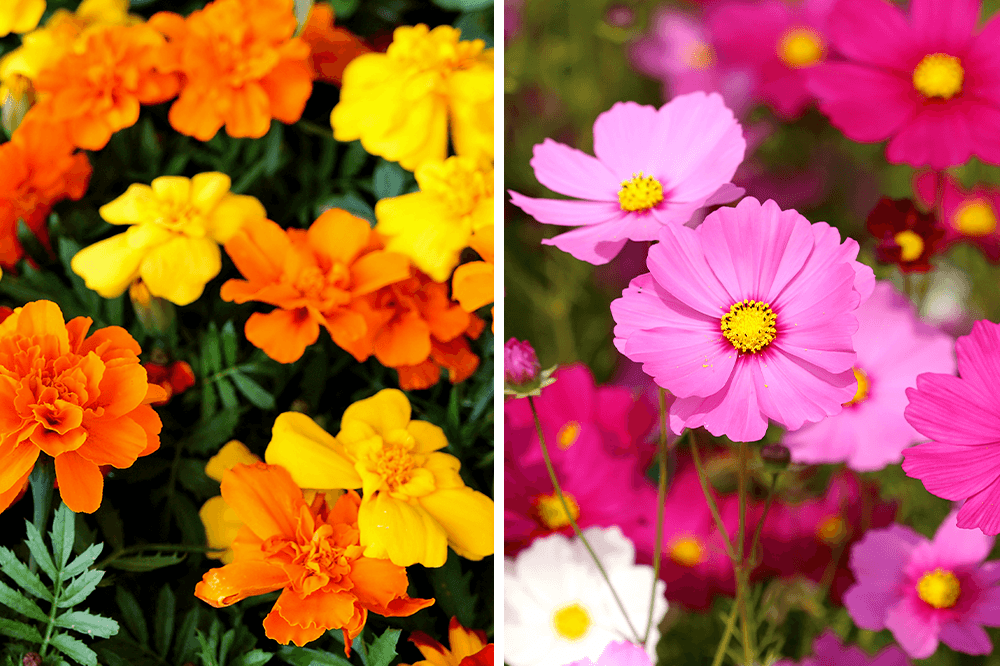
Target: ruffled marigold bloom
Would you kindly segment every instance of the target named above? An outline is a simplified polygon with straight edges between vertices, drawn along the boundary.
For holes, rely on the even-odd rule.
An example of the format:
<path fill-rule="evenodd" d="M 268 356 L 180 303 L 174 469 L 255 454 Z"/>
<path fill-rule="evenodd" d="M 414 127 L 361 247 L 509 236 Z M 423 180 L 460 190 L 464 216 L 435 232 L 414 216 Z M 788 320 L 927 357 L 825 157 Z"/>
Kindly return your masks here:
<path fill-rule="evenodd" d="M 204 141 L 210 140 L 225 123 L 228 136 L 258 138 L 267 133 L 273 118 L 285 123 L 293 123 L 299 120 L 312 90 L 312 70 L 309 61 L 309 44 L 293 36 L 297 27 L 292 0 L 216 0 L 185 18 L 170 12 L 159 12 L 150 19 L 149 25 L 166 35 L 170 43 L 165 55 L 171 70 L 183 73 L 184 81 L 179 97 L 169 111 L 169 121 L 177 131 Z"/>
<path fill-rule="evenodd" d="M 20 218 L 45 245 L 49 244 L 46 222 L 53 205 L 66 197 L 78 201 L 86 192 L 92 169 L 85 153 L 77 152 L 63 132 L 53 131 L 39 122 L 22 123 L 9 141 L 0 145 L 0 221 L 0 265 L 13 267 L 23 254 L 23 250 L 17 238 L 17 225 Z"/>
<path fill-rule="evenodd" d="M 20 34 L 34 30 L 45 10 L 45 0 L 11 0 L 0 7 L 0 37 L 4 37 L 12 32 Z"/>
<path fill-rule="evenodd" d="M 40 300 L 16 309 L 0 326 L 0 458 L 5 462 L 0 470 L 0 511 L 7 507 L 30 474 L 41 452 L 54 458 L 56 478 L 63 501 L 74 512 L 92 513 L 100 506 L 103 492 L 102 464 L 124 469 L 159 447 L 160 418 L 149 404 L 163 397 L 163 390 L 149 382 L 138 358 L 141 348 L 121 327 L 106 327 L 86 336 L 93 321 L 81 316 L 66 323 L 57 304 Z"/>
<path fill-rule="evenodd" d="M 220 290 L 221 299 L 243 303 L 254 300 L 279 306 L 269 314 L 255 313 L 247 320 L 245 331 L 248 340 L 280 363 L 290 363 L 299 359 L 307 346 L 318 339 L 320 325 L 327 329 L 335 343 L 352 353 L 359 340 L 365 340 L 370 333 L 366 306 L 358 300 L 391 283 L 407 279 L 410 274 L 409 262 L 404 256 L 383 250 L 378 236 L 372 231 L 368 222 L 339 209 L 332 209 L 321 214 L 308 230 L 284 229 L 267 219 L 247 225 L 227 242 L 225 249 L 246 280 L 228 280 Z"/>
<path fill-rule="evenodd" d="M 306 22 L 299 36 L 310 48 L 310 57 L 315 79 L 340 86 L 342 82 L 343 73 L 347 65 L 355 58 L 373 51 L 363 40 L 345 28 L 334 26 L 334 11 L 329 3 L 318 2 L 312 5 Z"/>
<path fill-rule="evenodd" d="M 971 191 L 964 188 L 951 176 L 945 173 L 941 198 L 942 218 L 939 223 L 945 232 L 941 241 L 942 249 L 958 242 L 966 242 L 977 246 L 991 262 L 1000 262 L 1000 229 L 997 224 L 1000 217 L 1000 188 L 977 184 Z M 938 174 L 928 170 L 914 179 L 914 192 L 918 200 L 927 208 L 934 206 L 938 187 Z"/>
<path fill-rule="evenodd" d="M 438 282 L 446 282 L 458 264 L 461 251 L 469 245 L 473 234 L 493 224 L 493 169 L 491 164 L 484 168 L 471 159 L 455 156 L 442 162 L 426 161 L 416 170 L 415 175 L 420 191 L 396 197 L 382 199 L 376 203 L 375 212 L 378 223 L 374 229 L 386 239 L 386 249 L 408 256 L 416 267 Z"/>
<path fill-rule="evenodd" d="M 332 506 L 321 493 L 309 504 L 286 470 L 277 466 L 258 463 L 252 465 L 238 464 L 223 475 L 222 496 L 244 524 L 233 544 L 234 562 L 206 573 L 195 589 L 196 596 L 216 608 L 228 606 L 250 596 L 283 590 L 263 623 L 265 634 L 279 643 L 303 645 L 338 627 L 344 634 L 345 652 L 349 655 L 351 642 L 362 630 L 369 611 L 388 617 L 408 616 L 434 603 L 434 599 L 412 599 L 406 593 L 408 583 L 405 569 L 386 560 L 365 556 L 359 541 L 358 523 L 360 499 L 354 491 L 344 494 Z"/>
<path fill-rule="evenodd" d="M 897 265 L 902 272 L 926 272 L 932 269 L 930 259 L 944 249 L 944 231 L 933 212 L 924 213 L 917 209 L 911 200 L 895 200 L 883 197 L 876 205 L 867 218 L 867 229 L 877 240 L 876 257 L 879 261 Z"/>
<path fill-rule="evenodd" d="M 221 271 L 221 253 L 218 243 L 225 243 L 246 223 L 266 218 L 266 211 L 255 197 L 229 193 L 230 177 L 223 173 L 207 172 L 192 177 L 165 176 L 154 179 L 150 185 L 132 184 L 122 196 L 99 208 L 100 215 L 108 222 L 117 225 L 132 225 L 123 233 L 98 242 L 78 252 L 72 259 L 71 268 L 85 280 L 87 286 L 106 298 L 121 296 L 135 279 L 141 278 L 152 295 L 162 297 L 178 305 L 188 305 L 202 295 L 205 285 Z"/>
<path fill-rule="evenodd" d="M 271 440 L 264 455 L 268 463 L 284 466 L 301 488 L 363 488 L 363 497 L 357 518 L 366 557 L 388 558 L 395 564 L 405 567 L 418 562 L 427 567 L 439 567 L 445 563 L 449 544 L 463 558 L 478 560 L 493 553 L 493 500 L 466 486 L 459 473 L 460 461 L 452 455 L 438 452 L 448 444 L 442 429 L 430 423 L 410 420 L 411 406 L 404 392 L 386 388 L 374 396 L 351 404 L 343 414 L 340 433 L 334 438 L 303 413 L 285 412 L 276 419 Z"/>
<path fill-rule="evenodd" d="M 330 115 L 334 136 L 339 142 L 360 139 L 366 151 L 414 171 L 426 161 L 443 161 L 447 155 L 449 124 L 452 143 L 458 155 L 491 161 L 493 157 L 493 130 L 494 90 L 493 49 L 485 49 L 483 40 L 459 41 L 460 31 L 444 24 L 431 30 L 424 24 L 395 28 L 393 40 L 386 53 L 371 53 L 355 58 L 345 69 L 340 99 Z"/>
<path fill-rule="evenodd" d="M 240 527 L 244 524 L 235 510 L 228 505 L 223 497 L 220 495 L 209 498 L 198 512 L 205 530 L 207 547 L 218 550 L 205 553 L 206 557 L 220 560 L 225 564 L 231 563 L 234 558 L 232 544 L 239 532 Z M 238 464 L 251 465 L 262 462 L 259 457 L 253 454 L 241 441 L 231 440 L 220 449 L 218 453 L 209 460 L 205 467 L 206 476 L 221 483 L 225 472 Z"/>
<path fill-rule="evenodd" d="M 408 640 L 416 645 L 425 659 L 412 664 L 402 664 L 398 666 L 462 666 L 467 658 L 479 656 L 484 650 L 492 650 L 492 644 L 488 642 L 485 631 L 466 628 L 453 616 L 450 621 L 448 631 L 450 648 L 446 648 L 438 641 L 432 638 L 422 631 L 415 631 L 411 632 Z M 491 658 L 486 664 L 493 663 Z"/>

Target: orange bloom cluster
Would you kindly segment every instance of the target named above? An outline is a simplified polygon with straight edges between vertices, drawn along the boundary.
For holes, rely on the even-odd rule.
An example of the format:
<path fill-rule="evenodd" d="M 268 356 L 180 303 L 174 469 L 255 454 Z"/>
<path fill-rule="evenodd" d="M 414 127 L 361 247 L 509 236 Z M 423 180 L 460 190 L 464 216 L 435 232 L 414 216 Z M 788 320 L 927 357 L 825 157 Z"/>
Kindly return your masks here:
<path fill-rule="evenodd" d="M 317 3 L 312 6 L 306 22 L 299 37 L 310 46 L 312 67 L 315 79 L 341 86 L 345 67 L 355 58 L 373 51 L 363 40 L 343 27 L 334 27 L 334 10 L 328 3 Z"/>
<path fill-rule="evenodd" d="M 0 326 L 0 461 L 0 510 L 6 509 L 26 482 L 41 452 L 54 458 L 56 478 L 63 501 L 74 512 L 93 513 L 101 504 L 103 489 L 102 464 L 124 469 L 159 447 L 160 418 L 148 404 L 164 397 L 164 390 L 147 382 L 147 374 L 139 362 L 140 347 L 123 328 L 111 326 L 96 331 L 88 337 L 92 319 L 80 316 L 66 323 L 58 306 L 50 301 L 35 301 L 15 310 Z"/>
<path fill-rule="evenodd" d="M 20 125 L 9 142 L 0 144 L 0 239 L 0 265 L 11 267 L 23 256 L 23 250 L 17 238 L 17 223 L 21 218 L 44 244 L 48 245 L 46 221 L 53 205 L 64 198 L 80 199 L 87 189 L 92 169 L 85 154 L 76 152 L 64 132 L 55 131 L 39 123 L 25 122 Z"/>
<path fill-rule="evenodd" d="M 148 22 L 170 40 L 165 57 L 169 69 L 183 74 L 183 87 L 169 114 L 169 121 L 177 131 L 204 141 L 211 139 L 224 124 L 229 136 L 258 138 L 266 135 L 273 117 L 288 124 L 298 121 L 312 90 L 312 74 L 309 44 L 293 36 L 297 26 L 292 0 L 216 0 L 185 18 L 171 12 L 159 12 Z"/>
<path fill-rule="evenodd" d="M 360 497 L 351 489 L 330 506 L 321 492 L 309 504 L 284 467 L 258 463 L 251 465 L 239 464 L 224 473 L 221 487 L 222 497 L 244 523 L 233 543 L 234 560 L 228 565 L 208 571 L 195 589 L 195 595 L 216 608 L 228 606 L 247 597 L 283 590 L 263 624 L 267 636 L 281 643 L 301 645 L 318 638 L 329 629 L 340 628 L 344 633 L 345 651 L 349 656 L 352 641 L 362 630 L 369 611 L 388 617 L 408 616 L 434 603 L 434 599 L 412 599 L 406 593 L 408 582 L 405 568 L 387 560 L 364 557 L 357 524 Z"/>

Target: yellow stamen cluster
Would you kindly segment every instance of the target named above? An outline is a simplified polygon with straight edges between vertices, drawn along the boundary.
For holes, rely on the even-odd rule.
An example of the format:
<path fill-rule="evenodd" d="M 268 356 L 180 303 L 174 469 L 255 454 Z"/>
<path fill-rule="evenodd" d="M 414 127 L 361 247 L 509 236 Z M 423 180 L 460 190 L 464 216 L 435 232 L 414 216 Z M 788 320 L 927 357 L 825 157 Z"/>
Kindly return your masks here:
<path fill-rule="evenodd" d="M 823 59 L 825 52 L 822 36 L 816 31 L 807 27 L 794 27 L 785 32 L 779 42 L 777 49 L 780 59 L 788 66 L 794 68 L 804 68 L 813 66 Z"/>
<path fill-rule="evenodd" d="M 961 593 L 960 583 L 954 573 L 937 568 L 935 570 L 925 573 L 917 583 L 917 590 L 919 598 L 935 608 L 949 608 L 955 605 Z"/>
<path fill-rule="evenodd" d="M 694 567 L 703 561 L 704 550 L 701 544 L 697 538 L 690 536 L 686 536 L 675 540 L 670 545 L 668 549 L 669 557 L 675 562 L 683 566 L 690 567 Z"/>
<path fill-rule="evenodd" d="M 641 170 L 638 174 L 633 174 L 632 178 L 621 183 L 621 188 L 618 193 L 621 210 L 630 211 L 638 211 L 647 210 L 654 207 L 663 201 L 663 189 L 661 183 L 652 176 L 644 176 Z"/>
<path fill-rule="evenodd" d="M 995 212 L 989 203 L 981 199 L 977 199 L 963 204 L 955 214 L 954 219 L 955 226 L 964 236 L 979 237 L 993 233 L 997 226 L 997 220 Z"/>
<path fill-rule="evenodd" d="M 557 610 L 553 615 L 553 623 L 556 633 L 561 637 L 571 641 L 576 641 L 581 639 L 587 634 L 592 623 L 590 615 L 586 609 L 578 603 L 573 603 Z"/>
<path fill-rule="evenodd" d="M 729 312 L 723 315 L 721 319 L 721 330 L 724 337 L 739 351 L 745 353 L 755 353 L 767 347 L 776 337 L 776 316 L 768 303 L 745 299 L 732 305 Z"/>
<path fill-rule="evenodd" d="M 545 526 L 550 529 L 559 529 L 571 524 L 570 517 L 575 521 L 579 520 L 580 512 L 579 506 L 572 495 L 564 491 L 563 496 L 569 509 L 569 516 L 557 494 L 541 496 L 536 501 L 536 508 L 540 519 Z"/>
<path fill-rule="evenodd" d="M 864 371 L 854 366 L 853 371 L 857 381 L 857 389 L 853 398 L 848 402 L 843 405 L 848 406 L 859 404 L 867 399 L 870 385 L 867 375 Z"/>
<path fill-rule="evenodd" d="M 895 234 L 894 239 L 901 250 L 900 255 L 900 259 L 907 262 L 916 260 L 923 254 L 925 247 L 923 239 L 914 231 L 907 229 Z"/>
<path fill-rule="evenodd" d="M 944 99 L 949 99 L 961 92 L 964 79 L 964 71 L 960 59 L 954 56 L 942 53 L 934 53 L 926 56 L 921 60 L 913 71 L 912 79 L 915 90 L 928 97 L 938 97 Z"/>
<path fill-rule="evenodd" d="M 569 421 L 561 427 L 557 434 L 557 445 L 561 450 L 565 450 L 572 446 L 577 440 L 581 432 L 581 427 L 578 421 Z"/>
<path fill-rule="evenodd" d="M 841 542 L 846 535 L 845 522 L 839 515 L 829 516 L 820 523 L 816 532 L 817 537 L 822 541 L 832 546 Z"/>
<path fill-rule="evenodd" d="M 691 69 L 702 70 L 707 69 L 716 63 L 715 53 L 711 46 L 703 42 L 694 42 L 687 51 L 685 59 L 686 63 Z"/>

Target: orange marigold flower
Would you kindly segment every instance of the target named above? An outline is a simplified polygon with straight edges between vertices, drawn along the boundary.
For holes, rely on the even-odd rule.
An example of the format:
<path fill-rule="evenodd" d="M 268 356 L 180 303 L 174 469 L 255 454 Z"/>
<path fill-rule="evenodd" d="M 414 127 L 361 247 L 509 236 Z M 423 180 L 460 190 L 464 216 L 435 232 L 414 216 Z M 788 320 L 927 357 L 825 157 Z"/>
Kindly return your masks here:
<path fill-rule="evenodd" d="M 246 279 L 226 281 L 219 293 L 224 300 L 240 303 L 255 301 L 277 305 L 277 309 L 267 314 L 255 313 L 248 319 L 245 329 L 247 339 L 277 361 L 288 364 L 300 358 L 306 347 L 318 339 L 320 325 L 326 328 L 336 344 L 350 351 L 368 334 L 363 297 L 391 283 L 407 278 L 410 270 L 408 259 L 401 255 L 383 251 L 377 235 L 373 233 L 368 222 L 339 209 L 332 209 L 323 213 L 308 230 L 284 229 L 268 220 L 246 225 L 225 244 L 226 251 Z"/>
<path fill-rule="evenodd" d="M 431 335 L 431 353 L 427 360 L 417 365 L 396 367 L 399 377 L 400 388 L 407 390 L 420 390 L 429 388 L 438 383 L 442 368 L 447 369 L 450 383 L 458 383 L 470 377 L 479 367 L 479 359 L 471 349 L 468 339 L 477 339 L 485 327 L 484 321 L 474 315 L 470 315 L 469 326 L 465 329 L 464 334 L 444 343 Z"/>
<path fill-rule="evenodd" d="M 449 637 L 450 649 L 445 647 L 439 642 L 422 631 L 412 631 L 408 640 L 418 647 L 425 659 L 413 664 L 401 664 L 398 666 L 460 666 L 464 660 L 474 656 L 478 657 L 483 650 L 489 648 L 492 652 L 492 644 L 487 642 L 487 637 L 484 631 L 465 628 L 456 617 L 452 617 L 449 624 Z M 491 660 L 485 663 L 493 664 Z"/>
<path fill-rule="evenodd" d="M 151 17 L 149 24 L 162 32 L 170 40 L 169 61 L 185 78 L 183 88 L 169 112 L 169 121 L 177 131 L 204 141 L 211 139 L 224 124 L 229 136 L 258 138 L 266 135 L 273 117 L 285 123 L 293 123 L 299 120 L 312 90 L 312 71 L 309 59 L 309 45 L 300 38 L 292 38 L 297 26 L 292 0 L 215 0 L 185 19 L 176 13 L 160 12 Z"/>
<path fill-rule="evenodd" d="M 17 225 L 19 218 L 48 246 L 46 221 L 53 205 L 64 198 L 80 199 L 86 191 L 92 170 L 85 153 L 76 153 L 64 132 L 55 131 L 39 123 L 26 122 L 21 124 L 9 142 L 0 144 L 0 239 L 0 265 L 11 267 L 23 256 L 23 250 L 17 238 Z"/>
<path fill-rule="evenodd" d="M 112 326 L 87 334 L 93 320 L 80 316 L 66 323 L 57 304 L 40 300 L 16 309 L 0 326 L 0 461 L 0 510 L 6 509 L 13 497 L 12 489 L 21 487 L 42 452 L 54 458 L 56 478 L 63 501 L 74 512 L 92 513 L 100 506 L 103 492 L 102 464 L 124 469 L 159 447 L 160 418 L 149 404 L 163 397 L 163 390 L 149 383 L 138 358 L 140 347 L 124 328 Z"/>
<path fill-rule="evenodd" d="M 133 126 L 139 117 L 140 104 L 157 104 L 176 96 L 179 84 L 177 75 L 160 71 L 158 65 L 165 43 L 163 36 L 145 24 L 129 26 L 110 26 L 94 30 L 82 36 L 80 44 L 50 67 L 40 72 L 34 82 L 39 102 L 27 113 L 26 120 L 33 117 L 50 124 L 65 124 L 74 145 L 90 150 L 100 150 L 105 146 L 113 133 L 123 128 Z"/>
<path fill-rule="evenodd" d="M 304 645 L 331 629 L 342 628 L 346 652 L 349 656 L 351 642 L 361 632 L 369 611 L 388 617 L 408 616 L 434 603 L 434 599 L 412 599 L 406 593 L 408 582 L 405 568 L 383 559 L 365 557 L 359 541 L 358 521 L 359 495 L 350 490 L 330 506 L 321 492 L 309 504 L 284 467 L 258 463 L 251 465 L 239 464 L 224 473 L 221 489 L 223 498 L 244 523 L 233 543 L 234 559 L 231 564 L 208 571 L 195 589 L 195 595 L 216 608 L 228 606 L 247 597 L 283 590 L 263 624 L 266 635 L 282 644 Z"/>
<path fill-rule="evenodd" d="M 185 361 L 175 361 L 167 365 L 149 362 L 142 365 L 146 369 L 149 383 L 158 385 L 164 391 L 165 395 L 164 399 L 151 403 L 156 405 L 167 404 L 173 395 L 181 394 L 196 383 L 196 377 L 190 364 Z"/>
<path fill-rule="evenodd" d="M 344 69 L 354 58 L 374 51 L 360 38 L 343 27 L 334 27 L 334 11 L 329 3 L 314 3 L 299 37 L 310 46 L 311 54 L 310 58 L 316 79 L 340 86 L 342 82 Z"/>

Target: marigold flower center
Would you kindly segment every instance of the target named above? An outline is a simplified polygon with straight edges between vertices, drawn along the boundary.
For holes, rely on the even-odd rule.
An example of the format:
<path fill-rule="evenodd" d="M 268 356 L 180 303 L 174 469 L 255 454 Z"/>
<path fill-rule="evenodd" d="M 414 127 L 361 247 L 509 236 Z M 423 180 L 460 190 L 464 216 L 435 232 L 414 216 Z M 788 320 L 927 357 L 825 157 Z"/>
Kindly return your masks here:
<path fill-rule="evenodd" d="M 557 435 L 557 444 L 561 450 L 565 450 L 572 446 L 577 440 L 581 432 L 581 427 L 578 421 L 569 421 L 560 428 Z"/>
<path fill-rule="evenodd" d="M 652 176 L 644 176 L 641 170 L 638 174 L 633 174 L 632 178 L 621 183 L 621 188 L 618 193 L 621 210 L 630 211 L 643 211 L 654 207 L 663 201 L 663 189 L 661 183 Z"/>
<path fill-rule="evenodd" d="M 745 353 L 755 353 L 767 347 L 776 338 L 776 316 L 769 304 L 747 299 L 732 305 L 729 312 L 723 315 L 721 319 L 721 328 L 723 336 L 739 351 Z"/>
<path fill-rule="evenodd" d="M 556 633 L 565 640 L 576 641 L 582 639 L 588 632 L 592 622 L 590 615 L 586 609 L 578 603 L 573 603 L 556 610 L 553 616 L 553 623 Z"/>
<path fill-rule="evenodd" d="M 845 522 L 839 515 L 836 515 L 826 517 L 817 527 L 816 534 L 819 539 L 829 545 L 835 545 L 841 542 L 846 535 Z"/>
<path fill-rule="evenodd" d="M 937 568 L 933 571 L 927 572 L 921 577 L 916 586 L 919 598 L 935 608 L 950 608 L 956 604 L 961 592 L 959 580 L 952 572 Z"/>
<path fill-rule="evenodd" d="M 870 382 L 866 373 L 859 368 L 854 367 L 853 370 L 857 383 L 857 389 L 855 395 L 851 400 L 844 404 L 844 406 L 851 406 L 861 403 L 867 399 L 870 387 Z"/>
<path fill-rule="evenodd" d="M 570 517 L 574 521 L 578 520 L 580 513 L 579 505 L 571 494 L 563 491 L 563 496 L 569 509 L 569 516 L 557 494 L 540 496 L 536 501 L 536 508 L 539 518 L 548 529 L 559 529 L 571 524 Z"/>
<path fill-rule="evenodd" d="M 315 265 L 308 265 L 303 267 L 293 281 L 294 287 L 306 298 L 317 303 L 322 311 L 330 310 L 351 302 L 351 294 L 345 289 L 350 281 L 350 274 L 348 268 L 340 262 L 336 262 L 326 271 Z"/>
<path fill-rule="evenodd" d="M 914 261 L 923 254 L 925 246 L 923 239 L 914 231 L 907 229 L 895 234 L 894 239 L 897 244 L 900 248 L 900 259 L 907 262 Z"/>
<path fill-rule="evenodd" d="M 994 211 L 990 204 L 980 198 L 976 200 L 963 204 L 954 216 L 955 227 L 964 235 L 974 237 L 980 237 L 993 233 L 997 226 L 997 219 Z"/>
<path fill-rule="evenodd" d="M 683 566 L 690 567 L 694 567 L 703 561 L 704 550 L 699 540 L 692 536 L 686 536 L 675 540 L 671 544 L 668 551 L 669 557 L 675 562 Z"/>
<path fill-rule="evenodd" d="M 782 36 L 778 44 L 777 50 L 780 58 L 785 64 L 792 68 L 805 68 L 815 65 L 823 59 L 825 50 L 822 37 L 818 32 L 808 27 L 794 27 L 786 31 Z"/>
<path fill-rule="evenodd" d="M 160 217 L 157 221 L 159 225 L 169 230 L 195 238 L 202 238 L 206 236 L 206 231 L 204 217 L 201 211 L 189 203 L 182 204 L 164 203 L 161 209 Z"/>
<path fill-rule="evenodd" d="M 408 449 L 404 446 L 397 444 L 386 444 L 382 451 L 375 456 L 375 470 L 385 481 L 391 491 L 396 491 L 398 487 L 410 481 L 412 471 L 417 467 Z"/>
<path fill-rule="evenodd" d="M 692 69 L 701 70 L 707 69 L 713 65 L 716 60 L 715 53 L 711 46 L 703 42 L 694 42 L 687 51 L 685 59 L 687 65 Z"/>
<path fill-rule="evenodd" d="M 949 99 L 961 92 L 964 79 L 964 71 L 960 59 L 954 56 L 942 53 L 933 53 L 925 56 L 918 64 L 913 72 L 912 79 L 914 87 L 917 91 L 929 98 L 934 97 Z"/>

